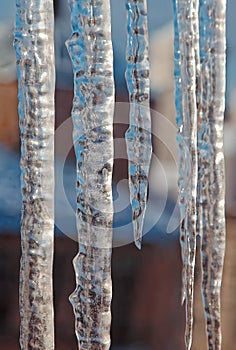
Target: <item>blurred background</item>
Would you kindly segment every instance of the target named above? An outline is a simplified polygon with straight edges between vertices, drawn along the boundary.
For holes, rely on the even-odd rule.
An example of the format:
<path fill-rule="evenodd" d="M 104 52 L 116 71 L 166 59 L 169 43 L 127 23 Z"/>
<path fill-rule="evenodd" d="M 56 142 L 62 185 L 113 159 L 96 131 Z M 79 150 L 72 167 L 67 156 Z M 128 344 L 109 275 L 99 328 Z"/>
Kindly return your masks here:
<path fill-rule="evenodd" d="M 178 232 L 179 215 L 176 208 L 177 190 L 177 180 L 173 67 L 173 17 L 171 0 L 148 0 L 148 11 L 150 42 L 152 123 L 153 127 L 153 159 L 150 173 L 149 198 L 145 226 L 144 244 L 141 252 L 137 250 L 132 242 L 132 230 L 127 181 L 127 159 L 124 136 L 128 121 L 128 98 L 124 75 L 125 70 L 126 27 L 125 0 L 111 0 L 112 22 L 112 34 L 114 53 L 114 64 L 116 91 L 116 103 L 114 134 L 115 144 L 115 158 L 113 182 L 113 192 L 115 210 L 114 227 L 114 243 L 112 268 L 113 288 L 112 317 L 112 350 L 184 350 L 184 309 L 181 305 L 181 263 Z M 13 36 L 15 12 L 15 0 L 0 1 L 0 265 L 0 349 L 18 350 L 19 324 L 18 295 L 18 278 L 20 251 L 20 216 L 21 206 L 19 161 L 20 147 L 17 106 L 17 82 L 13 44 Z M 70 24 L 67 0 L 54 0 L 55 10 L 56 101 L 56 197 L 55 256 L 54 271 L 56 348 L 59 350 L 76 349 L 73 312 L 67 296 L 74 290 L 75 281 L 72 260 L 77 250 L 74 210 L 76 205 L 74 189 L 75 181 L 75 161 L 71 138 L 72 126 L 69 118 L 72 104 L 73 92 L 73 81 L 71 63 L 64 43 L 70 34 Z M 226 199 L 227 229 L 227 247 L 222 294 L 223 350 L 234 350 L 236 341 L 236 302 L 234 297 L 236 257 L 235 219 L 236 199 L 235 173 L 236 161 L 236 50 L 234 13 L 236 12 L 236 1 L 228 0 L 227 25 L 227 84 L 225 126 L 225 145 L 227 192 Z M 204 322 L 199 283 L 200 279 L 199 255 L 196 270 L 196 281 L 193 350 L 207 349 L 204 328 Z"/>

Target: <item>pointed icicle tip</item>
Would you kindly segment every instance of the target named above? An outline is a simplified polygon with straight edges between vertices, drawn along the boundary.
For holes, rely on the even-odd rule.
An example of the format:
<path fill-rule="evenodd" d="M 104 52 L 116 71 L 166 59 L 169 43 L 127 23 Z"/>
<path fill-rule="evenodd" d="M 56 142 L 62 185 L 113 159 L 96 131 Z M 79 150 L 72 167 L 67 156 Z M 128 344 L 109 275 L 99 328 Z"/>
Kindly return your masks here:
<path fill-rule="evenodd" d="M 138 239 L 136 239 L 135 241 L 135 245 L 140 251 L 142 248 L 142 239 L 140 238 Z"/>
<path fill-rule="evenodd" d="M 144 221 L 145 209 L 139 216 L 133 217 L 133 225 L 134 241 L 136 246 L 140 251 L 142 247 L 142 243 L 143 229 Z"/>
<path fill-rule="evenodd" d="M 188 334 L 185 338 L 185 342 L 186 350 L 191 350 L 192 343 L 192 339 Z"/>

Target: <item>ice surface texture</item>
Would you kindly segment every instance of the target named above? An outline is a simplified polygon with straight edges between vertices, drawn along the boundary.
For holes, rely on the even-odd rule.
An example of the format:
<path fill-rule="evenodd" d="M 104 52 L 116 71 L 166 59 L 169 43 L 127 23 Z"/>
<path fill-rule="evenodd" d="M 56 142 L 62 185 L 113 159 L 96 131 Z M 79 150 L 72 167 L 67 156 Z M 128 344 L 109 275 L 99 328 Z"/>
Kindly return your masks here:
<path fill-rule="evenodd" d="M 180 232 L 183 266 L 183 299 L 186 303 L 186 330 L 185 334 L 186 348 L 190 350 L 192 340 L 193 306 L 194 272 L 196 252 L 196 235 L 200 234 L 201 242 L 202 272 L 202 291 L 207 327 L 209 349 L 221 349 L 220 308 L 220 291 L 225 250 L 224 177 L 223 132 L 223 124 L 225 101 L 225 19 L 226 1 L 190 1 L 174 0 L 175 28 L 175 70 L 176 92 L 176 119 L 178 131 L 177 137 L 179 152 L 179 189 L 181 220 Z"/>
<path fill-rule="evenodd" d="M 177 120 L 178 134 L 177 138 L 180 157 L 179 158 L 179 186 L 181 213 L 181 241 L 183 265 L 183 298 L 186 304 L 186 323 L 185 340 L 187 349 L 190 349 L 192 340 L 193 308 L 194 275 L 196 248 L 196 204 L 197 182 L 197 114 L 196 91 L 196 53 L 198 50 L 198 43 L 195 37 L 198 24 L 198 5 L 197 1 L 190 1 L 180 0 L 175 3 L 176 28 L 175 29 L 176 36 L 175 41 L 175 67 L 176 80 Z"/>
<path fill-rule="evenodd" d="M 148 176 L 150 164 L 152 148 L 151 141 L 151 118 L 149 100 L 150 95 L 149 88 L 149 66 L 148 43 L 147 12 L 147 7 L 146 0 L 127 0 L 126 4 L 127 10 L 127 31 L 128 35 L 127 40 L 127 49 L 126 58 L 127 62 L 126 77 L 127 85 L 129 93 L 130 107 L 130 125 L 126 135 L 127 150 L 129 163 L 129 178 L 130 198 L 132 209 L 132 215 L 135 245 L 140 249 L 141 247 L 143 225 L 146 208 L 148 181 Z"/>
<path fill-rule="evenodd" d="M 225 103 L 225 62 L 226 40 L 226 0 L 214 0 L 206 1 L 200 0 L 200 51 L 201 73 L 201 87 L 200 114 L 198 138 L 199 158 L 198 183 L 198 217 L 201 242 L 202 278 L 202 292 L 208 339 L 208 349 L 221 350 L 221 326 L 220 303 L 220 296 L 225 250 L 225 192 L 224 179 L 225 175 L 224 166 L 223 141 L 223 126 Z"/>
<path fill-rule="evenodd" d="M 73 137 L 77 163 L 77 222 L 79 246 L 79 251 L 74 260 L 74 264 L 76 275 L 76 288 L 70 298 L 74 310 L 76 321 L 76 331 L 79 349 L 110 349 L 110 325 L 111 319 L 110 306 L 112 294 L 111 273 L 112 221 L 113 217 L 112 190 L 111 186 L 113 162 L 113 130 L 114 92 L 113 69 L 113 56 L 111 38 L 110 9 L 110 0 L 104 0 L 90 1 L 86 0 L 76 1 L 69 1 L 71 12 L 72 35 L 67 44 L 73 65 L 74 77 L 74 95 L 72 116 L 74 125 Z"/>
<path fill-rule="evenodd" d="M 14 45 L 17 59 L 19 111 L 21 140 L 21 178 L 22 200 L 21 236 L 22 255 L 20 269 L 20 315 L 21 319 L 20 334 L 20 344 L 22 350 L 31 349 L 50 350 L 54 349 L 53 301 L 52 282 L 53 241 L 54 227 L 54 95 L 55 81 L 53 33 L 54 17 L 52 0 L 17 0 L 16 24 Z"/>

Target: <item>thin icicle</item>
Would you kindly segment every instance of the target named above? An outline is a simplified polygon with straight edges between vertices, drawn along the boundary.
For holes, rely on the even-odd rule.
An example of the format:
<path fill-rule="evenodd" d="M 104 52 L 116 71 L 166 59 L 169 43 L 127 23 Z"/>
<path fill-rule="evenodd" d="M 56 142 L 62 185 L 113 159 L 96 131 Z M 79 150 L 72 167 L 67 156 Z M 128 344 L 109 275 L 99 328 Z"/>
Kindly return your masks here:
<path fill-rule="evenodd" d="M 72 114 L 74 126 L 73 136 L 77 162 L 77 222 L 79 245 L 79 251 L 74 260 L 74 265 L 76 276 L 76 288 L 70 298 L 73 307 L 76 320 L 76 331 L 79 349 L 89 349 L 104 350 L 110 348 L 110 328 L 111 318 L 110 307 L 112 294 L 111 275 L 112 221 L 113 216 L 112 195 L 111 185 L 113 161 L 113 146 L 112 131 L 114 104 L 113 57 L 111 39 L 110 6 L 110 0 L 70 0 L 72 35 L 67 44 L 73 65 L 74 75 L 74 97 Z"/>
<path fill-rule="evenodd" d="M 186 232 L 184 228 L 185 226 L 185 219 L 186 215 L 185 210 L 185 192 L 186 184 L 185 167 L 186 159 L 188 160 L 186 147 L 184 139 L 184 129 L 182 107 L 182 98 L 181 83 L 180 68 L 181 60 L 180 62 L 179 40 L 179 36 L 176 4 L 176 0 L 173 0 L 174 18 L 174 54 L 175 52 L 174 61 L 175 90 L 176 121 L 177 131 L 177 137 L 176 135 L 178 150 L 178 169 L 179 175 L 178 179 L 179 197 L 180 219 L 180 238 L 182 261 L 183 266 L 182 273 L 182 303 L 184 303 L 186 296 L 186 267 L 187 257 Z"/>
<path fill-rule="evenodd" d="M 54 91 L 55 85 L 53 32 L 54 23 L 53 0 L 17 0 L 15 39 L 14 43 L 17 57 L 19 112 L 21 136 L 21 178 L 22 200 L 21 238 L 22 253 L 20 271 L 20 314 L 21 318 L 20 335 L 20 344 L 22 350 L 31 349 L 50 350 L 54 349 L 53 301 L 52 282 L 53 241 L 54 229 Z"/>
<path fill-rule="evenodd" d="M 148 46 L 147 9 L 146 0 L 127 0 L 127 17 L 128 23 L 127 28 L 128 32 L 127 45 L 127 62 L 126 79 L 129 92 L 130 106 L 130 125 L 126 135 L 127 150 L 129 162 L 129 178 L 130 198 L 132 209 L 132 215 L 134 234 L 134 238 L 136 246 L 141 249 L 143 223 L 146 209 L 148 178 L 152 149 L 151 142 L 151 120 L 149 100 L 149 69 Z"/>
<path fill-rule="evenodd" d="M 225 102 L 225 50 L 226 46 L 225 29 L 226 0 L 215 0 L 207 1 L 200 0 L 200 53 L 201 63 L 202 85 L 201 107 L 202 109 L 199 131 L 198 141 L 199 147 L 199 192 L 200 196 L 199 201 L 199 211 L 201 227 L 201 235 L 202 249 L 201 253 L 202 263 L 202 293 L 205 312 L 207 334 L 208 336 L 208 349 L 221 350 L 221 334 L 220 295 L 225 249 L 225 204 L 224 199 L 225 195 L 224 180 L 223 130 L 223 125 Z"/>
<path fill-rule="evenodd" d="M 176 90 L 177 90 L 176 99 L 181 98 L 181 108 L 178 100 L 176 104 L 177 114 L 177 124 L 179 131 L 178 141 L 179 145 L 179 161 L 183 160 L 185 164 L 181 165 L 179 174 L 180 176 L 179 183 L 181 206 L 182 227 L 181 228 L 181 241 L 183 264 L 183 300 L 185 297 L 186 307 L 186 323 L 185 340 L 187 349 L 191 349 L 192 337 L 193 315 L 193 302 L 194 280 L 195 261 L 196 251 L 196 202 L 197 180 L 197 112 L 196 89 L 196 53 L 198 49 L 196 37 L 196 29 L 198 25 L 198 2 L 191 0 L 175 0 L 174 9 L 177 13 L 176 30 L 175 28 L 176 38 L 176 42 L 175 47 L 180 50 L 176 54 Z M 183 151 L 186 146 L 187 152 Z M 178 89 L 182 89 L 179 94 Z"/>

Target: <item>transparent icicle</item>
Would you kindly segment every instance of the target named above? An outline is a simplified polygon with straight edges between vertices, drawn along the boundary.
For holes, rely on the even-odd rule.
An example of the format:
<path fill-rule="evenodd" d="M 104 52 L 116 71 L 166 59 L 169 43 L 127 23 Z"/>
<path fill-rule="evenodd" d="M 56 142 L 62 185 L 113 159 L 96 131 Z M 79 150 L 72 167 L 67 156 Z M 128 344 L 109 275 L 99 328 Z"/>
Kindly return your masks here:
<path fill-rule="evenodd" d="M 74 75 L 74 97 L 72 114 L 74 126 L 73 137 L 77 163 L 77 222 L 79 246 L 79 251 L 74 260 L 74 265 L 76 276 L 76 288 L 70 298 L 74 311 L 76 322 L 75 326 L 79 349 L 104 350 L 110 348 L 110 329 L 111 317 L 110 308 L 112 293 L 111 270 L 112 224 L 113 212 L 111 180 L 112 182 L 113 152 L 113 125 L 114 97 L 113 64 L 113 56 L 111 39 L 110 0 L 70 0 L 72 35 L 67 44 L 73 65 Z"/>
<path fill-rule="evenodd" d="M 200 38 L 201 80 L 201 116 L 199 127 L 198 143 L 199 147 L 199 207 L 198 218 L 199 222 L 202 246 L 201 254 L 202 266 L 202 292 L 205 314 L 208 339 L 208 349 L 221 350 L 221 332 L 220 294 L 225 250 L 225 204 L 224 199 L 225 195 L 224 176 L 223 133 L 223 125 L 225 102 L 225 59 L 226 39 L 225 28 L 226 0 L 200 0 Z"/>
<path fill-rule="evenodd" d="M 196 54 L 198 51 L 198 44 L 196 38 L 196 30 L 198 26 L 198 1 L 190 0 L 176 0 L 174 6 L 175 16 L 177 16 L 175 32 L 175 58 L 176 92 L 177 125 L 179 133 L 177 137 L 179 152 L 179 181 L 180 203 L 181 216 L 182 220 L 181 225 L 181 242 L 183 265 L 183 301 L 185 298 L 186 308 L 186 325 L 185 338 L 186 348 L 190 350 L 192 341 L 193 311 L 194 275 L 195 266 L 196 248 L 196 205 L 197 183 L 197 113 L 196 86 L 197 69 Z"/>
<path fill-rule="evenodd" d="M 54 17 L 52 0 L 17 0 L 16 24 L 14 45 L 17 59 L 19 109 L 21 140 L 21 178 L 22 200 L 21 235 L 21 241 L 22 253 L 20 269 L 20 315 L 21 319 L 20 334 L 20 349 L 31 349 L 50 350 L 54 349 L 53 299 L 52 280 L 53 245 L 54 225 L 54 95 L 55 81 L 54 58 Z"/>
<path fill-rule="evenodd" d="M 181 85 L 180 66 L 181 62 L 180 60 L 179 39 L 178 24 L 177 17 L 176 0 L 173 0 L 174 18 L 174 65 L 175 87 L 175 97 L 176 115 L 177 137 L 176 135 L 178 150 L 178 171 L 179 175 L 178 179 L 179 197 L 180 219 L 180 238 L 182 261 L 183 265 L 182 274 L 182 303 L 184 303 L 186 296 L 186 268 L 185 263 L 187 262 L 187 258 L 186 232 L 184 228 L 185 226 L 185 186 L 186 188 L 185 179 L 185 164 L 187 157 L 187 151 L 186 146 L 184 140 L 184 129 L 182 109 L 182 96 Z"/>
<path fill-rule="evenodd" d="M 129 178 L 130 198 L 132 209 L 132 215 L 135 245 L 141 250 L 142 232 L 146 207 L 148 182 L 148 176 L 150 164 L 152 148 L 151 141 L 151 120 L 149 100 L 150 93 L 149 70 L 148 43 L 147 12 L 146 0 L 127 0 L 126 4 L 128 13 L 127 16 L 128 23 L 127 28 L 128 32 L 127 45 L 127 61 L 126 80 L 129 93 L 130 107 L 130 125 L 126 135 L 126 140 L 129 163 Z"/>

